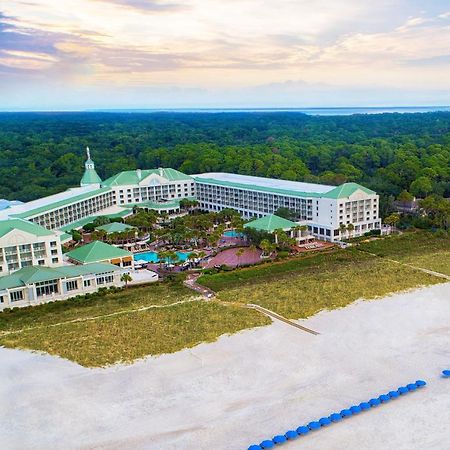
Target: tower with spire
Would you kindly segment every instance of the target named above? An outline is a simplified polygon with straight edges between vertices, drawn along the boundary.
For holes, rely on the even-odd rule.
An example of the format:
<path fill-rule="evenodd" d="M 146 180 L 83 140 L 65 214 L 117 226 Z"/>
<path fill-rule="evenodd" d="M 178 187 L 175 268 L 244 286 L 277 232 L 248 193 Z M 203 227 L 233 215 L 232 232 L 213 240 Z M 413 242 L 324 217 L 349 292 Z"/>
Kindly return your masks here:
<path fill-rule="evenodd" d="M 95 165 L 92 159 L 91 159 L 89 147 L 86 148 L 87 159 L 85 163 L 85 171 L 80 183 L 80 186 L 98 185 L 99 188 L 102 181 L 95 169 Z"/>

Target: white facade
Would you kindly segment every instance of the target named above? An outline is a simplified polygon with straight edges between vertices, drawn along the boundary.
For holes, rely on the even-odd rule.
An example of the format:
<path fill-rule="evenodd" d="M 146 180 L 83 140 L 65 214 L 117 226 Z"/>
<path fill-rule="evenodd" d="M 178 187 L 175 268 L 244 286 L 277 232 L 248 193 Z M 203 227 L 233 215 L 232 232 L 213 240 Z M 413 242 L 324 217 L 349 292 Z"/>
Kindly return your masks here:
<path fill-rule="evenodd" d="M 288 208 L 296 213 L 296 221 L 306 221 L 312 235 L 323 240 L 332 241 L 351 236 L 359 236 L 372 229 L 380 229 L 381 223 L 379 216 L 379 197 L 375 192 L 354 183 L 348 183 L 337 187 L 308 183 L 299 183 L 290 181 L 221 173 L 206 173 L 193 176 L 196 182 L 196 196 L 201 208 L 210 211 L 219 211 L 225 208 L 237 209 L 244 219 L 259 217 L 274 213 L 280 207 Z M 350 231 L 341 231 L 341 226 L 353 224 L 354 230 Z"/>
<path fill-rule="evenodd" d="M 7 275 L 21 268 L 32 266 L 42 266 L 55 267 L 62 264 L 62 253 L 58 233 L 49 231 L 42 233 L 37 226 L 37 232 L 33 232 L 33 226 L 30 230 L 18 228 L 13 228 L 0 237 L 0 276 Z M 16 224 L 21 222 L 16 220 L 10 222 Z M 3 224 L 10 221 L 4 221 Z"/>

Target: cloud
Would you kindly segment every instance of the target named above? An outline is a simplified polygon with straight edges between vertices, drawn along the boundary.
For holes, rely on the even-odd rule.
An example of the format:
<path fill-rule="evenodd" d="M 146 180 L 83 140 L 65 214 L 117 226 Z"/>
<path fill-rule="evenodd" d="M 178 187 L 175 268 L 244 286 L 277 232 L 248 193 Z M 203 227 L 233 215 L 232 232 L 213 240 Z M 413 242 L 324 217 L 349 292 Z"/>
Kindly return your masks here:
<path fill-rule="evenodd" d="M 176 10 L 186 10 L 187 8 L 185 5 L 176 3 L 171 3 L 152 0 L 95 0 L 100 2 L 112 4 L 127 8 L 135 9 L 148 12 L 168 12 Z"/>

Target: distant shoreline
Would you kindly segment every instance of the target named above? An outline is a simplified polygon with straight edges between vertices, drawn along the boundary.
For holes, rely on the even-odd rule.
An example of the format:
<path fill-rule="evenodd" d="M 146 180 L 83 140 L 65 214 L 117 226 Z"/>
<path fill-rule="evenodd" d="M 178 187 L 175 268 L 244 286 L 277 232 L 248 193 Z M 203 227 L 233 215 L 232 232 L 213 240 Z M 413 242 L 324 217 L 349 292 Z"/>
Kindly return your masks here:
<path fill-rule="evenodd" d="M 203 114 L 240 113 L 300 113 L 315 116 L 337 116 L 361 114 L 405 113 L 449 112 L 450 112 L 450 106 L 387 106 L 385 107 L 317 107 L 297 108 L 293 107 L 279 108 L 182 108 L 167 108 L 129 109 L 125 108 L 97 109 L 52 110 L 0 110 L 0 114 L 17 113 L 51 113 L 55 114 L 60 113 L 113 113 L 144 114 L 167 113 L 186 113 L 193 114 L 198 113 Z"/>

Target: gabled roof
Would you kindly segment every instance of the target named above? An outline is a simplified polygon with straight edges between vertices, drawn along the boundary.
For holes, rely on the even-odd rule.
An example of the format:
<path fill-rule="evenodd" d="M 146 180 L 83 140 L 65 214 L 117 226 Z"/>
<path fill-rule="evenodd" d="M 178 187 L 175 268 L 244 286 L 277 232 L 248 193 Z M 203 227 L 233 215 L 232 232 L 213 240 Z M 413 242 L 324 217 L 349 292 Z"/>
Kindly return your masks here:
<path fill-rule="evenodd" d="M 35 266 L 23 268 L 7 276 L 0 277 L 0 290 L 21 287 L 31 284 L 52 280 L 64 278 L 71 278 L 83 275 L 93 274 L 97 274 L 120 270 L 120 268 L 111 264 L 93 263 L 95 264 L 77 265 L 68 265 L 55 268 L 51 268 L 43 266 Z"/>
<path fill-rule="evenodd" d="M 71 259 L 83 263 L 88 263 L 109 260 L 126 256 L 132 256 L 132 253 L 105 243 L 100 241 L 94 241 L 86 245 L 77 248 L 65 254 Z"/>
<path fill-rule="evenodd" d="M 122 223 L 117 222 L 113 222 L 108 224 L 102 225 L 97 227 L 98 230 L 102 230 L 106 232 L 107 233 L 112 233 L 128 231 L 135 229 L 135 227 Z"/>
<path fill-rule="evenodd" d="M 358 190 L 361 190 L 367 194 L 373 195 L 377 193 L 363 186 L 356 183 L 351 182 L 349 183 L 345 183 L 340 185 L 328 192 L 322 195 L 323 197 L 336 199 L 343 198 L 347 198 L 351 195 Z"/>
<path fill-rule="evenodd" d="M 190 180 L 191 177 L 174 169 L 170 168 L 162 168 L 160 169 L 156 169 L 142 170 L 139 172 L 138 170 L 126 171 L 121 172 L 105 180 L 102 184 L 102 186 L 136 185 L 146 178 L 150 175 L 154 174 L 160 176 L 168 181 L 173 181 Z"/>
<path fill-rule="evenodd" d="M 278 216 L 274 214 L 270 214 L 263 217 L 255 220 L 244 225 L 244 228 L 251 228 L 271 233 L 278 229 L 290 229 L 295 227 L 299 224 L 284 218 Z"/>
<path fill-rule="evenodd" d="M 55 233 L 35 223 L 19 219 L 7 219 L 9 220 L 0 221 L 0 238 L 6 235 L 11 231 L 15 229 L 31 234 L 35 236 L 51 236 Z"/>

